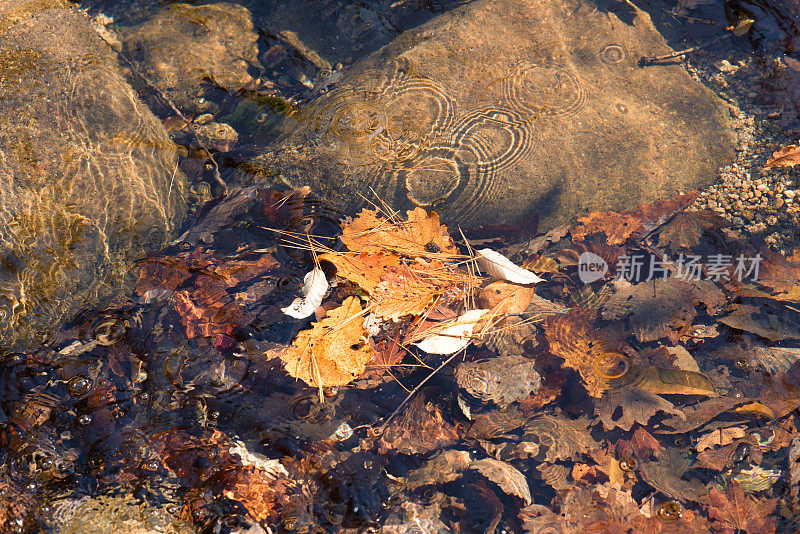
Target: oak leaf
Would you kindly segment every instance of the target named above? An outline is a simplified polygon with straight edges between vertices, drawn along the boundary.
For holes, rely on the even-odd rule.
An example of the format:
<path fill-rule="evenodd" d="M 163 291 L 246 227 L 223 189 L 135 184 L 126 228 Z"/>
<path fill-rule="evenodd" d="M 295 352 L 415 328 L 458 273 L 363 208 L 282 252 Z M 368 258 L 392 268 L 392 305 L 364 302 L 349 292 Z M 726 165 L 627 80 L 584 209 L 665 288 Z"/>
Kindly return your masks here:
<path fill-rule="evenodd" d="M 400 267 L 400 257 L 395 254 L 372 254 L 347 252 L 349 253 L 328 253 L 322 254 L 317 258 L 321 261 L 325 260 L 333 264 L 337 270 L 337 275 L 354 283 L 369 294 L 373 293 L 380 282 L 382 275 L 390 268 Z"/>
<path fill-rule="evenodd" d="M 648 204 L 638 206 L 636 211 L 632 213 L 643 222 L 646 232 L 664 223 L 670 217 L 688 207 L 699 197 L 700 191 L 691 191 L 666 199 L 660 199 Z"/>
<path fill-rule="evenodd" d="M 379 215 L 377 210 L 362 210 L 356 218 L 343 225 L 341 241 L 350 251 L 372 253 L 393 252 L 412 257 L 438 257 L 460 254 L 444 226 L 440 224 L 438 214 L 434 212 L 429 213 L 420 207 L 414 210 L 407 212 L 407 220 L 395 222 Z"/>
<path fill-rule="evenodd" d="M 769 516 L 774 510 L 778 499 L 757 498 L 746 494 L 736 481 L 731 481 L 725 493 L 714 488 L 709 491 L 709 506 L 708 510 L 709 518 L 713 520 L 712 527 L 717 532 L 728 534 L 733 534 L 737 532 L 755 532 L 767 534 L 775 532 L 775 520 Z"/>
<path fill-rule="evenodd" d="M 765 163 L 765 168 L 784 167 L 788 166 L 792 167 L 800 163 L 800 146 L 796 145 L 788 145 L 773 153 L 772 157 Z"/>
<path fill-rule="evenodd" d="M 372 349 L 366 341 L 366 334 L 361 316 L 362 308 L 357 297 L 348 297 L 340 307 L 330 310 L 326 317 L 313 325 L 311 329 L 301 331 L 286 353 L 280 356 L 286 370 L 291 376 L 301 379 L 311 386 L 318 387 L 342 385 L 348 384 L 363 372 L 372 355 Z"/>
<path fill-rule="evenodd" d="M 588 216 L 577 218 L 580 224 L 570 230 L 574 242 L 585 239 L 588 235 L 602 233 L 606 236 L 606 242 L 610 245 L 616 245 L 623 244 L 630 237 L 642 229 L 641 221 L 636 217 L 627 212 L 603 211 L 605 212 L 592 212 Z"/>
<path fill-rule="evenodd" d="M 735 440 L 744 437 L 746 433 L 743 427 L 738 427 L 737 426 L 724 428 L 720 427 L 705 434 L 699 438 L 695 448 L 699 452 L 718 446 L 724 446 L 729 444 Z"/>

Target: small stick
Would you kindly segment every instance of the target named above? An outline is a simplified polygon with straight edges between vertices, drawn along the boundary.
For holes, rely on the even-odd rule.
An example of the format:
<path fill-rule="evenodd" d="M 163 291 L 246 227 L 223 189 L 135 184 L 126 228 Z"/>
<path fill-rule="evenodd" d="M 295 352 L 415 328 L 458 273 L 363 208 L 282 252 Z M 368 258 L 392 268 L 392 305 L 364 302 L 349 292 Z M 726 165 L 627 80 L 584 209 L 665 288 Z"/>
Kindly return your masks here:
<path fill-rule="evenodd" d="M 696 51 L 702 48 L 703 45 L 696 46 L 667 54 L 655 56 L 645 56 L 641 57 L 638 63 L 639 68 L 652 65 L 658 62 L 670 59 L 677 58 Z"/>

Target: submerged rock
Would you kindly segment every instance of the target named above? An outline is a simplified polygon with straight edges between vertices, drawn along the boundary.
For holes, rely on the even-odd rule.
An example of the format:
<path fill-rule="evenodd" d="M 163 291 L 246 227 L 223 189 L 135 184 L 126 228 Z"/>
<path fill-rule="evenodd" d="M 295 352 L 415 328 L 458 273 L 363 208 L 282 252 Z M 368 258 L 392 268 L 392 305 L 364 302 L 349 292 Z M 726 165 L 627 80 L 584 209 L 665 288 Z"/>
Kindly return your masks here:
<path fill-rule="evenodd" d="M 58 0 L 28 1 L 0 0 L 0 347 L 27 343 L 36 335 L 54 329 L 78 310 L 97 305 L 99 300 L 111 294 L 127 274 L 131 263 L 147 249 L 160 247 L 182 218 L 185 211 L 184 177 L 178 170 L 174 147 L 162 125 L 141 102 L 119 72 L 115 55 L 90 28 L 87 19 Z"/>
<path fill-rule="evenodd" d="M 228 91 L 235 91 L 255 82 L 248 69 L 262 69 L 258 59 L 257 34 L 254 30 L 250 12 L 244 7 L 226 2 L 204 5 L 172 4 L 139 25 L 120 29 L 120 37 L 123 43 L 123 52 L 132 59 L 143 75 L 165 93 L 182 111 L 193 112 L 207 109 L 206 90 L 216 87 Z"/>
<path fill-rule="evenodd" d="M 588 209 L 621 208 L 713 182 L 718 168 L 733 154 L 733 132 L 722 102 L 678 65 L 639 68 L 638 58 L 670 51 L 647 14 L 624 2 L 611 2 L 620 13 L 600 11 L 594 3 L 575 0 L 520 1 L 510 0 L 478 0 L 404 33 L 387 46 L 355 65 L 341 80 L 289 118 L 284 139 L 254 161 L 253 169 L 298 185 L 309 185 L 341 208 L 356 209 L 371 189 L 397 210 L 414 205 L 436 208 L 447 220 L 467 224 L 509 222 L 532 210 L 538 211 L 545 229 Z"/>

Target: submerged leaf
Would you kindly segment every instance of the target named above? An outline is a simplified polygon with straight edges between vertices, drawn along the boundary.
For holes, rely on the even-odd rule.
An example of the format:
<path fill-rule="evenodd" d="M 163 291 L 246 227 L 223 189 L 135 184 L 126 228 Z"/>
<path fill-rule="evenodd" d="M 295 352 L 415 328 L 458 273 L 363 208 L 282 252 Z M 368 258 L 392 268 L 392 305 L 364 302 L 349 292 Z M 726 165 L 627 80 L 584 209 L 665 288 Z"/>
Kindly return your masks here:
<path fill-rule="evenodd" d="M 791 167 L 800 164 L 800 147 L 796 145 L 788 145 L 773 153 L 772 157 L 765 163 L 765 168 L 784 167 Z"/>
<path fill-rule="evenodd" d="M 511 465 L 501 461 L 490 458 L 486 458 L 473 462 L 469 468 L 476 470 L 488 479 L 498 485 L 505 493 L 519 497 L 528 505 L 532 502 L 530 491 L 527 481 L 524 475 Z"/>
<path fill-rule="evenodd" d="M 360 303 L 356 297 L 348 297 L 341 306 L 330 311 L 322 321 L 313 324 L 311 329 L 301 331 L 287 352 L 280 356 L 288 373 L 293 377 L 302 379 L 308 384 L 315 387 L 342 385 L 348 384 L 363 372 L 372 355 L 371 347 L 365 342 L 366 334 L 363 328 L 362 311 Z"/>
<path fill-rule="evenodd" d="M 708 230 L 722 227 L 727 225 L 727 221 L 713 211 L 705 210 L 693 212 L 682 212 L 675 215 L 672 219 L 662 226 L 659 231 L 658 246 L 668 248 L 673 251 L 692 248 L 699 245 L 699 240 L 703 233 Z"/>
<path fill-rule="evenodd" d="M 709 491 L 709 517 L 713 520 L 712 527 L 718 532 L 733 534 L 737 532 L 755 532 L 767 534 L 775 532 L 775 522 L 770 516 L 775 508 L 778 499 L 759 498 L 752 496 L 746 495 L 738 482 L 733 481 L 728 484 L 726 493 L 713 488 Z"/>

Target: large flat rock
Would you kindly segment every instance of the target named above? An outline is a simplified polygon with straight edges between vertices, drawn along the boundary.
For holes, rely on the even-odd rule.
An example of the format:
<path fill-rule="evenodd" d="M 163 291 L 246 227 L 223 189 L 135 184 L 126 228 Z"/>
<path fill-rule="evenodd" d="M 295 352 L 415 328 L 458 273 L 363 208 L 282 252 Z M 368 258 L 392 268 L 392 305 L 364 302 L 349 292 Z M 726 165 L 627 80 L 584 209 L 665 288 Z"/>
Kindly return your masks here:
<path fill-rule="evenodd" d="M 734 141 L 726 104 L 688 75 L 681 65 L 637 67 L 639 57 L 671 52 L 647 14 L 624 2 L 607 2 L 607 11 L 585 0 L 477 0 L 399 36 L 396 40 L 349 69 L 338 82 L 287 120 L 285 136 L 271 150 L 255 159 L 253 167 L 265 175 L 300 185 L 309 185 L 340 208 L 350 211 L 375 198 L 370 190 L 397 209 L 416 205 L 435 208 L 449 222 L 467 225 L 513 221 L 532 209 L 538 212 L 545 228 L 593 208 L 621 208 L 713 182 L 718 168 L 732 157 Z"/>
<path fill-rule="evenodd" d="M 89 26 L 86 17 L 59 0 L 0 0 L 0 347 L 26 343 L 57 327 L 78 310 L 95 306 L 128 276 L 131 263 L 150 248 L 159 247 L 182 220 L 185 210 L 185 179 L 178 169 L 176 151 L 162 125 L 142 103 L 120 74 L 115 55 Z"/>

